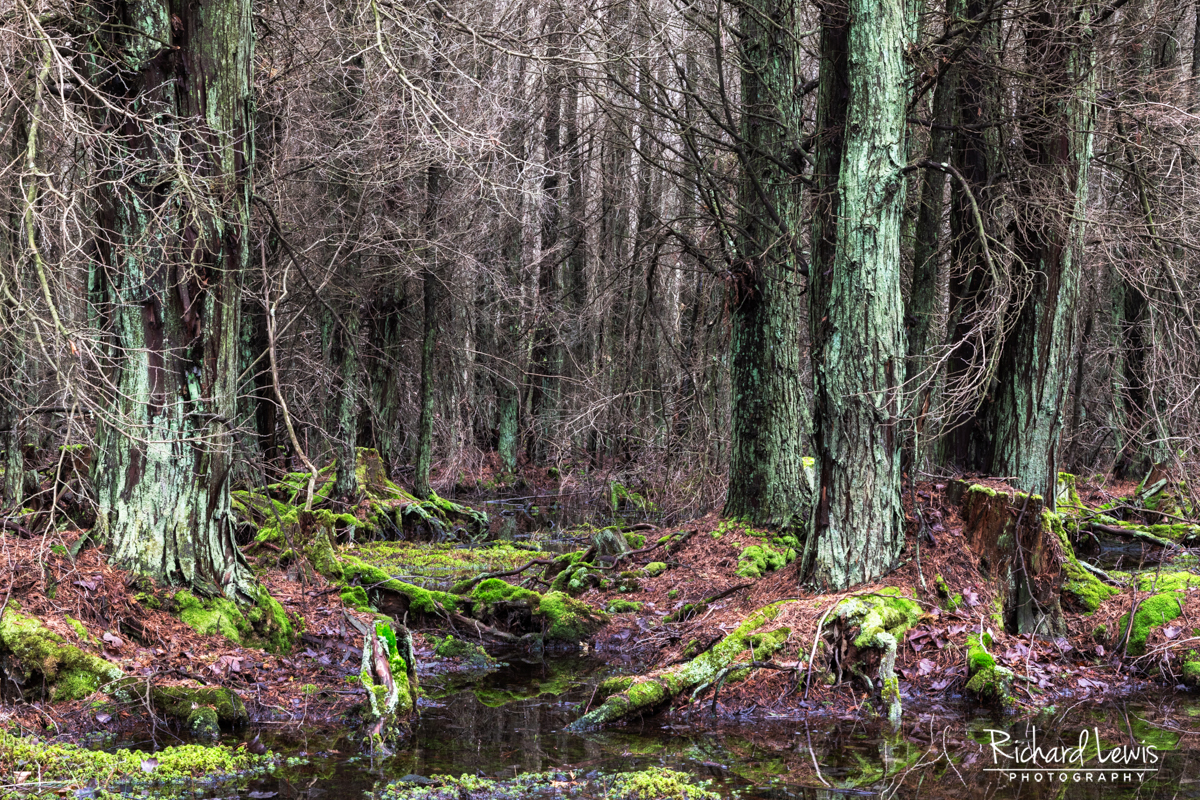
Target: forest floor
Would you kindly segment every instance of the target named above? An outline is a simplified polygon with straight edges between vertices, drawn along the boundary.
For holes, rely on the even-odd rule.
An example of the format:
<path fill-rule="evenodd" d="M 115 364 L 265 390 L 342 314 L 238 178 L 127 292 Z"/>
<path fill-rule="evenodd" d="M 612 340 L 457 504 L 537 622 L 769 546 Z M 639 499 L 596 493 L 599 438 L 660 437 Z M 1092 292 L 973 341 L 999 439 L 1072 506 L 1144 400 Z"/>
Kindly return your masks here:
<path fill-rule="evenodd" d="M 448 534 L 443 542 L 345 540 L 337 516 L 326 514 L 329 551 L 294 538 L 265 527 L 244 549 L 261 580 L 292 621 L 292 646 L 285 652 L 268 652 L 251 632 L 234 642 L 239 623 L 107 564 L 96 547 L 70 555 L 78 530 L 34 535 L 22 524 L 0 533 L 3 687 L 0 726 L 14 733 L 77 738 L 157 723 L 180 733 L 192 721 L 188 708 L 173 715 L 161 692 L 119 697 L 108 680 L 81 680 L 65 647 L 100 659 L 155 689 L 229 690 L 243 705 L 220 724 L 351 726 L 361 723 L 366 690 L 359 681 L 363 642 L 387 611 L 411 630 L 418 675 L 490 665 L 490 654 L 530 646 L 613 659 L 614 673 L 577 712 L 600 724 L 652 713 L 708 724 L 812 715 L 857 719 L 886 716 L 889 708 L 880 665 L 886 648 L 859 635 L 875 622 L 844 613 L 847 599 L 911 602 L 874 631 L 894 633 L 897 686 L 905 716 L 962 713 L 982 702 L 1016 714 L 1037 714 L 1057 704 L 1096 704 L 1152 686 L 1172 690 L 1200 680 L 1200 583 L 1190 526 L 1176 526 L 1179 543 L 1102 541 L 1102 553 L 1120 555 L 1105 577 L 1117 584 L 1099 593 L 1091 611 L 1063 591 L 1061 629 L 1051 635 L 1006 633 L 1002 614 L 1006 579 L 973 546 L 962 500 L 942 482 L 919 484 L 906 493 L 910 532 L 899 567 L 874 584 L 831 595 L 801 591 L 795 542 L 710 514 L 676 526 L 632 525 L 622 535 L 625 555 L 603 555 L 604 529 L 561 532 L 553 549 L 535 542 L 469 541 Z M 1081 483 L 1077 520 L 1135 503 L 1140 486 Z M 999 499 L 1007 519 L 1021 525 L 1022 497 L 1000 482 L 971 480 Z M 969 681 L 980 666 L 971 636 L 1005 677 L 999 691 Z M 33 618 L 52 634 L 50 645 L 17 646 L 15 628 Z M 1139 499 L 1138 531 L 1169 512 L 1149 510 Z M 1083 543 L 1101 541 L 1080 522 Z M 663 688 L 648 701 L 638 687 Z M 396 499 L 397 517 L 411 500 Z M 596 718 L 602 706 L 617 716 Z"/>

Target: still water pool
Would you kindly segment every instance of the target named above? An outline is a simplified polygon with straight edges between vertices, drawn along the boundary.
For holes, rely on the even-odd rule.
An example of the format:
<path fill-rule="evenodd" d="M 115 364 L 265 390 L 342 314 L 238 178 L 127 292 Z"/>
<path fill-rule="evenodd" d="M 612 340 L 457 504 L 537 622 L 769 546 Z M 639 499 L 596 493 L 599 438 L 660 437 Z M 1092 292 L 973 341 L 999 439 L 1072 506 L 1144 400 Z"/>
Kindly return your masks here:
<path fill-rule="evenodd" d="M 835 719 L 817 714 L 804 718 L 713 719 L 706 715 L 683 721 L 648 720 L 620 729 L 571 734 L 563 730 L 611 667 L 579 657 L 527 662 L 509 658 L 510 665 L 483 677 L 445 676 L 425 678 L 427 697 L 411 733 L 392 754 L 366 756 L 352 740 L 287 724 L 261 735 L 281 755 L 307 754 L 308 764 L 280 769 L 275 776 L 240 788 L 239 797 L 338 800 L 379 794 L 391 783 L 443 774 L 506 778 L 555 770 L 563 782 L 591 780 L 591 789 L 573 797 L 604 797 L 604 776 L 658 765 L 709 781 L 707 789 L 731 798 L 835 798 L 850 797 L 987 799 L 1003 798 L 1200 798 L 1200 699 L 1182 692 L 1054 707 L 1032 722 L 977 715 L 952 698 L 921 711 L 910 708 L 899 732 L 877 722 Z M 1086 753 L 1072 752 L 1083 740 Z"/>

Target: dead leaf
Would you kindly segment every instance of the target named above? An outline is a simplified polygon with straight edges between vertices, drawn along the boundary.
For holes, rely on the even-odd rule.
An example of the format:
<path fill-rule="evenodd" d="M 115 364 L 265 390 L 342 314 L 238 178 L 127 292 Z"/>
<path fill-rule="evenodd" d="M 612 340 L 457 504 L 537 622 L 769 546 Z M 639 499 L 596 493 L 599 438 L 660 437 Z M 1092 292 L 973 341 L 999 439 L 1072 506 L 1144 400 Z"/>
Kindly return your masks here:
<path fill-rule="evenodd" d="M 928 659 L 921 659 L 918 664 L 918 674 L 922 676 L 929 674 L 936 669 L 936 664 L 932 661 Z"/>
<path fill-rule="evenodd" d="M 111 715 L 107 713 L 102 712 L 97 714 L 95 718 L 98 723 L 103 724 L 108 723 L 112 719 Z"/>
<path fill-rule="evenodd" d="M 112 646 L 114 650 L 119 650 L 125 645 L 122 639 L 114 634 L 106 631 L 103 635 L 102 638 L 104 642 Z"/>
<path fill-rule="evenodd" d="M 97 589 L 101 583 L 100 578 L 95 578 L 89 579 L 86 578 L 73 582 L 73 585 L 79 586 L 89 591 L 93 591 Z"/>
<path fill-rule="evenodd" d="M 155 758 L 152 757 L 141 761 L 141 770 L 146 773 L 150 773 L 156 770 L 159 765 L 159 761 Z"/>
<path fill-rule="evenodd" d="M 977 592 L 972 588 L 967 588 L 962 591 L 963 598 L 967 605 L 973 607 L 979 605 L 979 597 Z"/>
<path fill-rule="evenodd" d="M 1162 629 L 1163 634 L 1168 640 L 1172 640 L 1176 638 L 1180 635 L 1181 629 L 1175 626 L 1167 626 Z"/>

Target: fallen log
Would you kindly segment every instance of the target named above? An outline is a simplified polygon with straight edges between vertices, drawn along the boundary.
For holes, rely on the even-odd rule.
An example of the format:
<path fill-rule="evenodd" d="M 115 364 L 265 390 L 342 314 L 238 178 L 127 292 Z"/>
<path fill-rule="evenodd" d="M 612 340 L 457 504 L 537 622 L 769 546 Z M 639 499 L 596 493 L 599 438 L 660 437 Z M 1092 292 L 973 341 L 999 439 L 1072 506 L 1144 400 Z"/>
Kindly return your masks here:
<path fill-rule="evenodd" d="M 754 660 L 759 661 L 770 657 L 790 635 L 790 628 L 780 628 L 764 633 L 755 633 L 777 618 L 782 608 L 792 601 L 782 601 L 764 607 L 752 613 L 739 627 L 711 649 L 679 667 L 669 668 L 629 681 L 622 690 L 607 697 L 600 706 L 585 714 L 568 726 L 569 730 L 580 731 L 607 725 L 634 714 L 650 712 L 667 703 L 678 695 L 714 681 L 726 668 L 747 669 L 748 665 L 735 664 L 738 657 L 746 651 L 752 651 Z"/>
<path fill-rule="evenodd" d="M 1119 536 L 1147 542 L 1166 549 L 1175 549 L 1181 547 L 1176 543 L 1159 537 L 1149 533 L 1135 528 L 1114 526 L 1092 521 L 1086 524 L 1086 529 L 1095 532 L 1104 533 L 1115 536 Z"/>

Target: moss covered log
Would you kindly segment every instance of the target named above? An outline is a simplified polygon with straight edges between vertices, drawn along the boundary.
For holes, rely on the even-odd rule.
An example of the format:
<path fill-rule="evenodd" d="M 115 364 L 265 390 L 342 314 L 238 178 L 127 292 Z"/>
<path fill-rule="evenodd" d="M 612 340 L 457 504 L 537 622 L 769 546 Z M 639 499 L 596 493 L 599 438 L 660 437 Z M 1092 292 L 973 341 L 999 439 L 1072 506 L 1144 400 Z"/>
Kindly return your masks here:
<path fill-rule="evenodd" d="M 607 697 L 602 704 L 568 726 L 570 730 L 585 730 L 609 724 L 638 713 L 647 713 L 666 704 L 677 695 L 713 683 L 723 670 L 733 666 L 738 657 L 753 648 L 756 659 L 767 658 L 777 650 L 790 634 L 789 628 L 781 628 L 756 636 L 757 631 L 775 620 L 789 601 L 767 605 L 749 615 L 738 628 L 709 650 L 681 666 L 670 668 L 629 680 L 620 679 L 623 688 Z"/>

